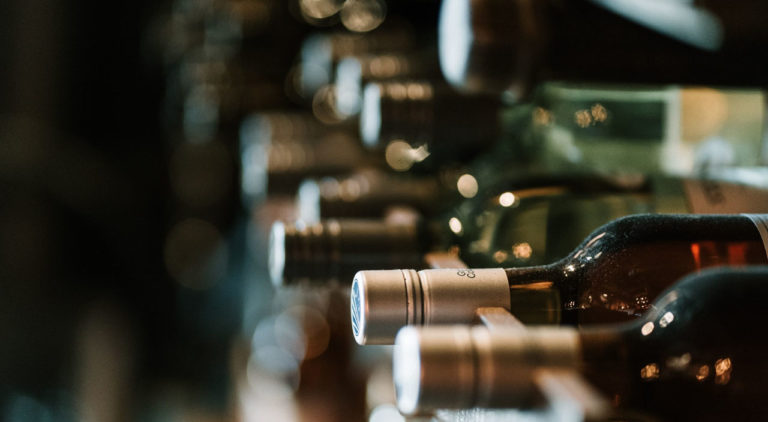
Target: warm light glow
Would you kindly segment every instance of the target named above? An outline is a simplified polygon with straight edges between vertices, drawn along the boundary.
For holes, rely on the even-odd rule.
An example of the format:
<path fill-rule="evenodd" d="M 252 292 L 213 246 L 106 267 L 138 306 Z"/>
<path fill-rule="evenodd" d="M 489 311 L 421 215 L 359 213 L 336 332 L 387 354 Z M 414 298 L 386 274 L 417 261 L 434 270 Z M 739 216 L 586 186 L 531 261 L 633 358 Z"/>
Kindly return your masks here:
<path fill-rule="evenodd" d="M 728 100 L 724 93 L 718 90 L 709 88 L 687 88 L 682 90 L 680 94 L 681 124 L 681 135 L 683 140 L 691 142 L 700 142 L 718 134 L 722 130 L 730 114 Z"/>
<path fill-rule="evenodd" d="M 641 331 L 642 336 L 646 336 L 652 333 L 654 329 L 654 326 L 653 322 L 648 322 L 642 326 Z"/>
<path fill-rule="evenodd" d="M 497 250 L 493 255 L 494 260 L 498 263 L 502 263 L 503 262 L 507 259 L 508 255 L 505 251 L 501 250 Z"/>
<path fill-rule="evenodd" d="M 452 232 L 456 234 L 460 234 L 462 232 L 463 228 L 461 223 L 459 219 L 455 217 L 452 217 L 449 221 L 449 227 Z"/>
<path fill-rule="evenodd" d="M 590 109 L 590 113 L 592 118 L 594 122 L 599 122 L 601 123 L 606 121 L 608 117 L 608 112 L 606 108 L 600 103 L 595 103 Z"/>
<path fill-rule="evenodd" d="M 698 368 L 697 374 L 696 372 L 696 379 L 699 381 L 704 381 L 708 376 L 710 372 L 710 369 L 708 365 L 703 365 Z"/>
<path fill-rule="evenodd" d="M 659 322 L 659 326 L 663 328 L 668 326 L 674 319 L 674 315 L 670 312 L 666 312 L 660 319 Z"/>
<path fill-rule="evenodd" d="M 585 128 L 589 126 L 593 126 L 599 123 L 604 123 L 608 118 L 608 110 L 601 104 L 597 103 L 592 105 L 589 110 L 585 109 L 578 110 L 574 114 L 574 120 L 577 125 L 582 128 Z"/>
<path fill-rule="evenodd" d="M 551 112 L 541 107 L 537 107 L 533 112 L 532 117 L 533 122 L 535 125 L 544 126 L 551 124 L 553 122 L 554 118 Z"/>
<path fill-rule="evenodd" d="M 393 169 L 397 171 L 405 171 L 410 169 L 414 164 L 422 161 L 427 158 L 430 154 L 425 144 L 424 145 L 414 148 L 406 142 L 401 140 L 396 140 L 389 143 L 385 150 L 385 159 L 388 165 Z"/>
<path fill-rule="evenodd" d="M 509 207 L 515 204 L 516 198 L 516 196 L 511 192 L 506 192 L 502 194 L 501 194 L 499 198 L 499 204 L 503 207 Z"/>
<path fill-rule="evenodd" d="M 275 327 L 276 343 L 289 352 L 298 360 L 306 360 L 319 356 L 327 349 L 330 338 L 330 328 L 323 314 L 318 310 L 312 307 L 304 305 L 298 305 L 287 309 L 277 316 L 275 320 Z"/>
<path fill-rule="evenodd" d="M 406 67 L 399 57 L 391 55 L 383 55 L 372 58 L 368 63 L 368 72 L 375 78 L 383 79 L 384 78 L 390 78 L 403 71 L 403 68 Z"/>
<path fill-rule="evenodd" d="M 339 12 L 343 3 L 345 3 L 341 0 L 301 0 L 299 3 L 302 13 L 308 17 L 314 19 L 322 19 L 327 18 Z"/>
<path fill-rule="evenodd" d="M 347 179 L 342 182 L 340 192 L 340 198 L 344 201 L 349 202 L 354 201 L 359 198 L 362 192 L 362 187 L 358 181 L 353 179 Z"/>
<path fill-rule="evenodd" d="M 457 182 L 457 188 L 459 192 L 463 197 L 467 198 L 471 198 L 477 195 L 479 187 L 477 181 L 473 175 L 469 174 L 465 174 L 460 176 Z"/>
<path fill-rule="evenodd" d="M 574 120 L 577 125 L 582 128 L 589 127 L 592 122 L 592 118 L 588 110 L 579 110 L 574 113 Z"/>
<path fill-rule="evenodd" d="M 655 363 L 645 365 L 641 370 L 640 373 L 642 380 L 651 380 L 659 378 L 659 366 Z"/>
<path fill-rule="evenodd" d="M 699 269 L 701 268 L 700 249 L 700 245 L 697 243 L 693 243 L 690 248 L 695 262 L 696 268 Z"/>
<path fill-rule="evenodd" d="M 715 382 L 722 385 L 727 384 L 730 380 L 732 369 L 732 363 L 730 358 L 723 358 L 716 361 L 714 366 L 715 370 Z"/>
<path fill-rule="evenodd" d="M 532 248 L 528 242 L 519 243 L 514 245 L 512 250 L 515 257 L 519 259 L 527 259 L 531 257 L 532 252 Z"/>

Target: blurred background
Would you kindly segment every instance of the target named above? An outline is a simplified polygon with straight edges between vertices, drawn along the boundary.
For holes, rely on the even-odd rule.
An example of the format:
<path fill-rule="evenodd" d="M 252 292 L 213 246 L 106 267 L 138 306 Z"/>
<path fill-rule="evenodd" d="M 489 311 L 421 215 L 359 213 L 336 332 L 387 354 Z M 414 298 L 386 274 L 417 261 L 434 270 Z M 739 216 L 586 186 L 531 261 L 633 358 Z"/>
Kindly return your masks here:
<path fill-rule="evenodd" d="M 468 53 L 475 62 L 461 74 L 472 93 L 460 94 L 445 81 L 446 52 L 438 50 L 439 0 L 172 0 L 105 3 L 86 0 L 7 0 L 0 4 L 0 373 L 0 421 L 404 421 L 395 408 L 386 349 L 355 347 L 349 324 L 348 272 L 371 265 L 367 238 L 400 254 L 389 258 L 391 266 L 423 264 L 422 233 L 318 222 L 327 216 L 384 218 L 401 224 L 440 214 L 444 198 L 474 198 L 512 162 L 526 161 L 526 151 L 501 148 L 467 170 L 469 164 L 499 138 L 532 116 L 543 128 L 553 119 L 547 98 L 573 98 L 554 86 L 525 111 L 501 106 L 529 98 L 529 87 L 550 79 L 666 83 L 703 83 L 764 86 L 765 59 L 754 60 L 744 72 L 746 46 L 755 48 L 754 33 L 738 34 L 726 70 L 713 66 L 688 74 L 691 63 L 712 64 L 712 57 L 690 56 L 690 63 L 670 63 L 667 74 L 649 65 L 624 74 L 609 46 L 598 43 L 582 50 L 582 60 L 610 57 L 576 75 L 556 72 L 573 57 L 563 53 L 548 65 L 535 77 L 525 71 L 525 83 L 505 81 L 501 89 L 492 76 L 529 62 L 525 57 L 490 60 L 502 56 L 493 44 Z M 730 98 L 744 107 L 736 133 L 762 141 L 763 96 Z M 606 110 L 590 107 L 563 111 L 578 114 L 574 124 L 597 138 Z M 524 242 L 487 255 L 494 265 L 530 262 L 531 246 Z M 675 174 L 688 173 L 703 162 L 682 148 L 659 166 Z M 695 121 L 729 122 L 717 108 L 729 99 L 705 93 L 690 100 L 711 112 Z M 491 39 L 511 34 L 518 25 L 490 15 L 478 17 Z M 440 49 L 455 29 L 458 47 L 471 38 L 462 27 L 440 23 Z M 442 232 L 459 235 L 472 230 L 456 218 L 447 219 Z M 699 141 L 716 132 L 693 124 L 685 128 Z M 644 41 L 648 46 L 683 43 L 660 36 Z M 333 232 L 351 233 L 346 247 L 335 246 Z M 745 147 L 753 171 L 765 160 Z M 695 38 L 706 49 L 719 44 L 706 36 Z M 617 185 L 636 189 L 636 179 L 626 176 Z M 479 62 L 494 74 L 474 77 Z M 759 183 L 765 173 L 738 175 Z M 513 205 L 516 196 L 505 196 L 500 206 Z M 634 136 L 660 137 L 662 129 Z M 535 14 L 515 18 L 536 24 Z M 610 163 L 614 154 L 592 157 Z M 303 281 L 324 277 L 322 286 Z M 499 109 L 510 115 L 498 122 Z"/>
<path fill-rule="evenodd" d="M 353 49 L 361 34 L 381 26 L 386 16 L 404 20 L 395 26 L 435 27 L 437 8 L 432 2 L 398 2 L 390 7 L 381 1 L 190 0 L 142 1 L 107 5 L 92 1 L 14 0 L 0 4 L 0 319 L 0 419 L 9 421 L 330 420 L 362 420 L 365 410 L 362 373 L 353 369 L 348 321 L 328 308 L 348 309 L 346 299 L 327 292 L 274 294 L 267 272 L 266 234 L 272 219 L 286 216 L 287 201 L 275 200 L 264 206 L 267 168 L 247 168 L 254 180 L 241 179 L 242 162 L 268 160 L 257 150 L 241 160 L 241 124 L 253 112 L 277 112 L 251 118 L 250 131 L 273 131 L 277 139 L 328 132 L 321 122 L 342 123 L 313 92 L 321 86 L 328 94 L 329 60 L 338 60 L 344 39 L 329 46 L 327 34 L 344 34 Z M 290 192 L 303 177 L 287 142 L 285 151 L 267 159 L 280 161 L 287 175 L 284 189 L 279 179 L 273 190 Z M 349 131 L 341 128 L 327 151 L 342 154 Z M 320 56 L 318 66 L 301 73 L 302 56 Z M 389 44 L 415 42 L 411 35 L 396 30 Z M 334 174 L 356 164 L 340 159 L 329 164 Z M 313 33 L 316 45 L 301 49 Z"/>

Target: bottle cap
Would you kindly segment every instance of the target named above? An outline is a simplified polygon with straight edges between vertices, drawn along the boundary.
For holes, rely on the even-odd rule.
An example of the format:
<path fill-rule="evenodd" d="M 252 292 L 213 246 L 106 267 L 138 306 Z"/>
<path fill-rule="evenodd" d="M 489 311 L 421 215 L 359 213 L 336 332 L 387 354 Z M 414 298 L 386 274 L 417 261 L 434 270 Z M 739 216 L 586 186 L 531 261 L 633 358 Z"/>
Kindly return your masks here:
<path fill-rule="evenodd" d="M 425 328 L 405 327 L 397 334 L 393 356 L 393 374 L 398 408 L 405 414 L 415 414 L 441 409 L 482 407 L 491 408 L 517 408 L 531 406 L 537 397 L 537 392 L 532 376 L 536 368 L 542 366 L 564 368 L 575 368 L 578 363 L 579 341 L 577 331 L 569 328 L 539 328 L 531 330 L 490 330 L 482 326 L 446 326 Z"/>
<path fill-rule="evenodd" d="M 310 179 L 303 182 L 298 191 L 296 199 L 300 220 L 315 222 L 322 218 L 380 218 L 395 205 L 408 206 L 427 214 L 433 212 L 442 202 L 445 191 L 436 177 L 402 177 L 396 174 L 388 174 L 376 169 L 362 169 L 352 174 L 341 177 L 330 176 L 320 179 Z"/>
<path fill-rule="evenodd" d="M 412 47 L 413 36 L 407 27 L 391 27 L 361 36 L 357 34 L 343 32 L 329 33 L 319 33 L 308 36 L 303 42 L 300 53 L 300 65 L 298 85 L 299 92 L 306 98 L 310 98 L 323 86 L 332 82 L 336 64 L 343 57 L 368 53 L 375 53 L 407 49 Z"/>
<path fill-rule="evenodd" d="M 370 54 L 347 57 L 339 61 L 335 73 L 336 109 L 344 117 L 355 115 L 361 111 L 363 87 L 369 82 L 408 78 L 437 78 L 441 74 L 436 54 L 429 54 L 434 50 L 430 49 L 419 54 Z"/>
<path fill-rule="evenodd" d="M 543 49 L 543 34 L 539 9 L 541 3 L 518 0 L 444 0 L 441 7 L 439 21 L 439 51 L 441 67 L 446 80 L 451 84 L 466 91 L 499 93 L 507 91 L 518 97 L 526 95 L 531 84 L 534 69 Z"/>
<path fill-rule="evenodd" d="M 329 132 L 310 113 L 261 112 L 252 114 L 244 120 L 240 128 L 241 192 L 245 203 L 250 203 L 265 196 L 268 191 L 279 190 L 288 185 L 295 186 L 296 182 L 284 183 L 280 181 L 278 173 L 285 173 L 288 167 L 285 163 L 297 163 L 301 165 L 306 164 L 292 157 L 299 155 L 306 161 L 306 151 L 311 149 L 310 139 L 321 137 Z M 273 180 L 277 174 L 278 180 Z"/>
<path fill-rule="evenodd" d="M 440 269 L 419 271 L 409 270 L 359 271 L 354 277 L 351 296 L 351 314 L 354 337 L 359 344 L 392 344 L 399 329 L 406 325 L 419 325 L 465 323 L 470 323 L 474 320 L 477 307 L 501 307 L 508 310 L 510 305 L 510 292 L 505 270 L 498 269 Z"/>
<path fill-rule="evenodd" d="M 269 272 L 274 285 L 289 285 L 304 281 L 317 282 L 327 282 L 331 280 L 348 281 L 362 268 L 394 268 L 406 265 L 420 265 L 422 250 L 417 226 L 413 224 L 389 224 L 380 220 L 338 219 L 340 220 L 326 220 L 313 224 L 306 224 L 301 221 L 290 224 L 279 222 L 273 223 L 269 245 Z"/>

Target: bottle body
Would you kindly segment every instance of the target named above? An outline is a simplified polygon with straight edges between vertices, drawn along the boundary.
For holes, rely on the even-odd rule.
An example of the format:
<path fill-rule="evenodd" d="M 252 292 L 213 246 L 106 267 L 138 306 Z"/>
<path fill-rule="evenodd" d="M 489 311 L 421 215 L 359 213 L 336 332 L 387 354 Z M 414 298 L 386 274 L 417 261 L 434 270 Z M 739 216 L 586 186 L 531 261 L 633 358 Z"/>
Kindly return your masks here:
<path fill-rule="evenodd" d="M 620 218 L 597 229 L 566 257 L 552 264 L 532 267 L 472 269 L 361 271 L 356 274 L 353 283 L 352 315 L 358 322 L 354 331 L 356 340 L 362 344 L 371 341 L 385 344 L 392 341 L 397 330 L 404 325 L 419 325 L 469 323 L 475 318 L 477 309 L 483 307 L 503 307 L 527 324 L 558 323 L 577 325 L 593 323 L 624 321 L 635 318 L 647 310 L 653 299 L 682 276 L 710 267 L 758 265 L 768 264 L 768 228 L 765 215 L 700 215 L 646 214 Z"/>
<path fill-rule="evenodd" d="M 761 303 L 768 279 L 765 266 L 752 269 L 709 271 L 698 277 L 687 277 L 660 297 L 652 308 L 637 320 L 619 327 L 603 327 L 585 328 L 579 333 L 582 358 L 581 371 L 594 385 L 614 397 L 618 405 L 630 408 L 640 408 L 664 415 L 671 420 L 720 420 L 727 418 L 742 420 L 761 418 L 766 410 L 761 404 L 764 380 L 768 373 L 763 354 L 768 342 L 764 336 L 755 335 L 754 329 L 765 321 L 768 315 Z"/>
<path fill-rule="evenodd" d="M 399 408 L 406 413 L 437 408 L 498 407 L 502 408 L 538 406 L 542 401 L 536 399 L 538 369 L 553 369 L 577 372 L 610 399 L 612 404 L 623 410 L 647 412 L 664 420 L 755 420 L 763 417 L 767 410 L 761 396 L 768 369 L 763 354 L 767 339 L 754 333 L 754 327 L 768 322 L 768 314 L 762 305 L 764 293 L 768 293 L 768 267 L 755 267 L 748 269 L 720 269 L 686 277 L 662 294 L 642 317 L 629 323 L 597 326 L 580 329 L 546 327 L 523 330 L 457 326 L 423 328 L 409 327 L 401 330 L 396 342 L 394 356 L 394 375 Z M 439 382 L 447 373 L 456 378 L 452 383 Z"/>
<path fill-rule="evenodd" d="M 542 267 L 539 274 L 532 281 L 551 281 L 558 294 L 564 322 L 574 324 L 614 321 L 636 317 L 646 311 L 655 297 L 677 280 L 687 274 L 698 272 L 707 267 L 726 266 L 739 266 L 768 264 L 768 252 L 758 229 L 752 220 L 744 216 L 647 215 L 624 217 L 596 231 L 570 255 L 557 263 Z M 511 285 L 525 284 L 532 275 L 530 271 L 509 270 L 507 272 Z"/>

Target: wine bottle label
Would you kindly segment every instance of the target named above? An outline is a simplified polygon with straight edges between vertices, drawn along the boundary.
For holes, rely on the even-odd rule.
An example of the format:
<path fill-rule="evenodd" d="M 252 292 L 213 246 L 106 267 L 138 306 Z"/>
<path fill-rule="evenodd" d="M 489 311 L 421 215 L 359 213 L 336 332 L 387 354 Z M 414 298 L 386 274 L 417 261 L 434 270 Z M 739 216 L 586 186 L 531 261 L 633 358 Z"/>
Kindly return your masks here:
<path fill-rule="evenodd" d="M 751 219 L 756 226 L 759 232 L 763 242 L 766 251 L 766 255 L 768 258 L 768 214 L 741 214 Z"/>
<path fill-rule="evenodd" d="M 684 188 L 690 212 L 697 214 L 724 214 L 747 213 L 768 213 L 768 190 L 748 186 L 711 180 L 684 180 Z"/>

